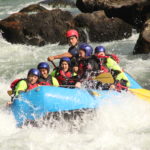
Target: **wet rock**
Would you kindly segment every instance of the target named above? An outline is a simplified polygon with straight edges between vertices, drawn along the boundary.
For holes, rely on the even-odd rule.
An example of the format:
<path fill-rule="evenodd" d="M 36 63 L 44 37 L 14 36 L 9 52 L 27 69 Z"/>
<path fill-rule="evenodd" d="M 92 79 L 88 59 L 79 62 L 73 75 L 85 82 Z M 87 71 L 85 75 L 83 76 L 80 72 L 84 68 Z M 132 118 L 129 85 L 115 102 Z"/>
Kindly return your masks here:
<path fill-rule="evenodd" d="M 74 1 L 72 0 L 44 0 L 38 3 L 40 4 L 44 4 L 51 5 L 53 7 L 61 6 L 65 6 L 76 7 L 76 5 Z"/>
<path fill-rule="evenodd" d="M 136 54 L 145 54 L 150 53 L 150 18 L 149 21 L 148 19 L 144 25 L 143 29 L 139 36 L 139 38 L 135 46 L 134 51 L 133 53 Z"/>
<path fill-rule="evenodd" d="M 2 30 L 2 34 L 4 38 L 8 41 L 12 43 L 18 43 L 36 45 L 40 46 L 49 43 L 55 43 L 66 44 L 67 42 L 65 35 L 66 31 L 71 28 L 74 28 L 74 24 L 72 23 L 73 17 L 70 12 L 66 11 L 63 11 L 59 9 L 55 9 L 50 11 L 48 10 L 43 9 L 41 10 L 41 7 L 34 7 L 33 8 L 33 5 L 17 13 L 16 13 L 3 20 L 0 21 L 0 30 Z M 31 12 L 37 9 L 38 8 L 40 8 L 41 11 L 37 13 L 36 14 L 28 13 Z M 85 34 L 81 34 L 81 39 L 86 42 L 86 38 Z M 80 30 L 78 31 L 83 32 L 81 28 Z"/>
<path fill-rule="evenodd" d="M 82 28 L 86 28 L 88 35 L 89 33 L 89 38 L 91 42 L 103 42 L 108 41 L 117 40 L 125 38 L 128 38 L 132 33 L 132 26 L 131 26 L 122 20 L 118 18 L 108 18 L 105 13 L 104 11 L 95 11 L 97 12 L 89 13 L 83 13 L 78 15 L 74 18 L 75 24 L 78 27 Z"/>
<path fill-rule="evenodd" d="M 8 18 L 8 21 L 0 21 L 0 28 L 2 31 L 2 35 L 8 42 L 15 43 L 24 43 L 24 36 L 22 32 L 22 23 L 18 20 L 11 20 L 11 18 Z"/>
<path fill-rule="evenodd" d="M 37 4 L 33 4 L 33 5 L 28 6 L 20 10 L 19 12 L 24 13 L 28 13 L 37 12 L 38 13 L 39 12 L 46 11 L 48 10 L 43 7 Z"/>
<path fill-rule="evenodd" d="M 135 5 L 139 5 L 147 3 L 149 3 L 149 0 L 77 0 L 76 3 L 76 4 L 79 9 L 84 11 L 84 7 L 87 8 L 89 8 L 90 11 L 91 10 L 95 11 L 95 9 L 105 9 L 118 8 L 127 7 Z M 88 9 L 85 9 L 87 10 L 88 10 Z"/>
<path fill-rule="evenodd" d="M 141 28 L 143 24 L 147 19 L 148 14 L 150 9 L 150 1 L 148 0 L 77 0 L 76 4 L 79 9 L 83 12 L 91 12 L 99 10 L 104 10 L 106 13 L 108 17 L 117 17 L 122 19 L 128 23 L 135 26 L 135 28 Z"/>

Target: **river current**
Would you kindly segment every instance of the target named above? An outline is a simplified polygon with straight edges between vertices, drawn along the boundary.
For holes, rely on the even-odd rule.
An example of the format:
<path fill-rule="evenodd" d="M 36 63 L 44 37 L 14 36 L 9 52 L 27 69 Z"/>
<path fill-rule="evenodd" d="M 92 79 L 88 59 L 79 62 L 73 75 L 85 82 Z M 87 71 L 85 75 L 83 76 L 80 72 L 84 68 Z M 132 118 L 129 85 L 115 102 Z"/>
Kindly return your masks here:
<path fill-rule="evenodd" d="M 112 97 L 117 104 L 112 103 L 113 100 L 109 100 L 98 110 L 92 120 L 85 117 L 84 125 L 81 126 L 78 120 L 74 121 L 75 126 L 73 129 L 72 126 L 65 122 L 58 123 L 55 127 L 49 128 L 51 127 L 43 126 L 42 128 L 24 127 L 21 129 L 16 127 L 15 119 L 11 113 L 6 107 L 6 102 L 11 99 L 7 94 L 10 84 L 15 78 L 25 78 L 28 71 L 31 68 L 37 67 L 37 64 L 42 61 L 46 61 L 48 56 L 66 52 L 68 48 L 68 45 L 60 46 L 58 43 L 54 44 L 49 44 L 42 47 L 30 46 L 19 44 L 14 44 L 8 43 L 0 34 L 0 111 L 0 150 L 72 150 L 142 150 L 150 150 L 150 103 L 139 99 L 129 93 L 124 93 L 122 97 Z M 130 38 L 117 41 L 101 43 L 94 43 L 88 42 L 94 47 L 100 45 L 105 46 L 108 52 L 117 54 L 120 57 L 121 61 L 120 65 L 129 73 L 145 88 L 150 89 L 150 55 L 134 55 L 132 54 L 134 46 L 139 35 L 133 31 L 133 35 Z M 2 19 L 30 4 L 32 4 L 39 1 L 23 0 L 22 1 L 16 0 L 14 1 L 10 0 L 0 0 L 0 19 Z M 54 62 L 58 65 L 58 59 Z M 52 63 L 49 67 L 53 68 Z M 71 8 L 66 8 L 71 10 Z"/>

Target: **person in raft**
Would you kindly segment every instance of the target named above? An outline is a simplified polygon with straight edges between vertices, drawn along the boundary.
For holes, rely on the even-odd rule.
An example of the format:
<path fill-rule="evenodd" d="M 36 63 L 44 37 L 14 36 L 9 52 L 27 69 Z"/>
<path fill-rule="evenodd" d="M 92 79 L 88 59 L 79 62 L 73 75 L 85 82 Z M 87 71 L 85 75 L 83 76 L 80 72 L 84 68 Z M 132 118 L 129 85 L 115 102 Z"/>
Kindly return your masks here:
<path fill-rule="evenodd" d="M 130 83 L 128 79 L 122 69 L 114 59 L 109 56 L 106 55 L 106 51 L 104 47 L 102 46 L 97 46 L 95 49 L 95 54 L 93 54 L 97 57 L 95 57 L 96 62 L 98 62 L 100 71 L 101 71 L 101 73 L 111 72 L 112 75 L 114 79 L 115 83 L 114 83 L 117 88 L 119 88 L 119 90 L 128 88 L 129 86 L 130 88 Z"/>
<path fill-rule="evenodd" d="M 81 80 L 83 77 L 84 79 L 83 74 L 84 76 L 87 69 L 87 65 L 88 59 L 92 56 L 93 50 L 92 46 L 91 46 L 88 44 L 84 43 L 80 45 L 79 50 L 79 58 L 77 62 L 75 63 L 78 64 L 78 70 L 77 75 L 78 73 L 78 78 Z"/>
<path fill-rule="evenodd" d="M 59 67 L 55 68 L 53 72 L 50 74 L 55 77 L 56 77 L 56 78 L 58 81 L 60 85 L 60 86 L 65 87 L 73 87 L 70 85 L 75 85 L 76 81 L 77 74 L 72 72 L 71 68 L 70 65 L 71 67 L 71 62 L 70 58 L 66 57 L 62 57 L 60 60 L 59 65 Z"/>
<path fill-rule="evenodd" d="M 52 74 L 49 74 L 50 71 L 50 67 L 48 63 L 46 62 L 40 62 L 37 67 L 39 69 L 40 73 L 40 78 L 38 79 L 38 83 L 39 85 L 43 85 L 56 86 L 56 87 L 59 86 L 58 80 L 54 77 L 50 75 Z"/>
<path fill-rule="evenodd" d="M 27 76 L 27 78 L 23 79 L 17 79 L 12 82 L 10 87 L 11 87 L 12 90 L 7 92 L 9 93 L 8 94 L 12 97 L 11 101 L 7 102 L 7 105 L 9 105 L 13 103 L 13 99 L 14 97 L 19 95 L 20 92 L 25 92 L 33 89 L 34 88 L 38 87 L 38 83 L 37 82 L 40 76 L 40 71 L 37 69 L 33 68 L 29 70 Z"/>
<path fill-rule="evenodd" d="M 79 52 L 77 51 L 79 51 L 79 47 L 81 44 L 79 41 L 79 35 L 78 31 L 74 29 L 71 29 L 66 32 L 66 37 L 68 41 L 69 46 L 70 46 L 67 53 L 66 51 L 65 53 L 53 56 L 50 56 L 46 59 L 49 61 L 53 61 L 55 59 L 61 59 L 63 57 L 67 57 L 71 59 L 71 67 L 72 67 L 74 72 L 77 72 L 78 70 L 78 66 L 75 64 L 76 60 L 77 59 L 78 59 Z"/>

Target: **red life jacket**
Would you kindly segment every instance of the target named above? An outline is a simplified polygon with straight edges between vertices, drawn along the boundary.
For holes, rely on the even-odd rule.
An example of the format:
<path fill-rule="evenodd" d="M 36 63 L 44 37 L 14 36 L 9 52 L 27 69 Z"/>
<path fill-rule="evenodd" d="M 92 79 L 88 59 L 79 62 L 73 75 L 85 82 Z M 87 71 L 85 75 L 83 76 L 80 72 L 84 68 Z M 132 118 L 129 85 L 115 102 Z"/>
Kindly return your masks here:
<path fill-rule="evenodd" d="M 105 73 L 109 72 L 109 69 L 106 67 L 102 65 L 100 65 L 100 69 L 101 73 Z"/>
<path fill-rule="evenodd" d="M 22 79 L 15 79 L 10 85 L 11 90 L 12 89 L 15 89 L 16 86 L 19 81 L 24 80 Z"/>
<path fill-rule="evenodd" d="M 118 56 L 114 54 L 106 54 L 106 56 L 97 56 L 100 58 L 109 58 L 110 57 L 111 58 L 118 63 L 120 62 L 120 60 Z M 104 73 L 109 72 L 109 69 L 105 66 L 101 65 L 101 68 L 100 68 L 103 72 Z"/>
<path fill-rule="evenodd" d="M 83 63 L 80 63 L 79 66 L 78 71 L 78 75 L 81 76 L 85 71 L 85 67 Z"/>
<path fill-rule="evenodd" d="M 66 84 L 70 84 L 74 82 L 75 81 L 69 79 L 72 77 L 72 73 L 70 71 L 66 72 L 62 71 L 64 70 L 59 70 L 58 75 L 56 77 L 60 85 L 63 85 L 65 83 Z"/>
<path fill-rule="evenodd" d="M 101 57 L 105 58 L 103 57 L 108 58 L 110 57 L 111 58 L 118 63 L 120 62 L 120 60 L 118 56 L 114 54 L 106 54 L 106 56 L 104 56 L 96 55 L 97 58 L 103 58 Z"/>
<path fill-rule="evenodd" d="M 27 84 L 28 86 L 27 91 L 32 89 L 38 87 L 38 84 L 36 82 L 35 84 L 31 85 L 33 84 Z"/>
<path fill-rule="evenodd" d="M 15 88 L 17 85 L 21 80 L 25 80 L 27 82 L 27 80 L 25 79 L 17 79 L 13 81 L 10 85 L 10 87 L 14 93 Z M 29 87 L 25 90 L 30 90 L 39 86 L 38 85 L 37 83 L 33 85 L 31 84 L 29 84 L 27 83 L 27 87 Z"/>
<path fill-rule="evenodd" d="M 50 86 L 52 85 L 52 76 L 50 75 L 46 78 L 41 78 L 43 77 L 39 78 L 38 83 L 39 85 L 43 85 Z"/>
<path fill-rule="evenodd" d="M 51 84 L 47 82 L 44 81 L 42 82 L 37 83 L 42 86 L 42 85 L 45 86 L 50 86 Z"/>
<path fill-rule="evenodd" d="M 120 83 L 117 83 L 116 86 L 116 90 L 119 91 L 124 90 L 128 90 L 128 87 L 125 86 Z"/>
<path fill-rule="evenodd" d="M 105 66 L 103 61 L 105 61 L 105 59 L 109 58 L 109 56 L 105 56 L 97 55 L 95 56 L 100 59 L 101 58 L 104 60 L 102 61 L 100 60 L 100 69 L 101 73 L 105 73 L 109 72 L 109 69 Z"/>
<path fill-rule="evenodd" d="M 118 56 L 114 54 L 106 54 L 106 56 L 108 56 L 118 63 L 120 62 L 120 60 Z"/>
<path fill-rule="evenodd" d="M 81 62 L 79 65 L 79 70 L 84 70 L 84 66 Z"/>
<path fill-rule="evenodd" d="M 17 85 L 21 80 L 25 80 L 26 82 L 26 79 L 15 79 L 10 85 L 10 89 L 11 87 L 13 94 L 15 89 L 15 88 Z"/>
<path fill-rule="evenodd" d="M 107 56 L 95 55 L 96 57 L 100 59 L 101 58 L 109 58 L 109 56 Z"/>
<path fill-rule="evenodd" d="M 78 76 L 81 77 L 86 71 L 87 69 L 88 71 L 88 62 L 87 64 L 88 60 L 89 59 L 84 59 L 86 58 L 82 59 L 78 62 Z"/>

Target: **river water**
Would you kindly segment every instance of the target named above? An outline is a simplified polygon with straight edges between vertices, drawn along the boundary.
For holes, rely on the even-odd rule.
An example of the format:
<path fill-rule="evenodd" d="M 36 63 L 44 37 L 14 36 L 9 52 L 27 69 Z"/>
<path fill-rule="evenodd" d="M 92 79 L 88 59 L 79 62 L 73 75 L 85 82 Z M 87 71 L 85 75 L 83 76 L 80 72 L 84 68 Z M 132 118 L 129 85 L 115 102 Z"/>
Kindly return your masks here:
<path fill-rule="evenodd" d="M 31 68 L 36 67 L 39 62 L 46 61 L 48 56 L 58 54 L 67 51 L 68 45 L 61 46 L 57 44 L 49 44 L 43 47 L 30 46 L 18 44 L 14 44 L 8 43 L 0 34 L 0 64 L 1 62 L 0 71 L 0 121 L 0 150 L 72 150 L 142 150 L 150 150 L 150 104 L 147 102 L 139 99 L 129 93 L 124 93 L 123 97 L 112 97 L 112 99 L 107 101 L 96 113 L 92 120 L 89 120 L 87 116 L 82 126 L 78 120 L 74 121 L 75 127 L 63 121 L 59 123 L 54 127 L 43 126 L 42 128 L 24 127 L 21 129 L 17 128 L 12 114 L 5 106 L 6 102 L 11 99 L 7 94 L 10 84 L 14 79 L 26 77 L 27 71 Z M 150 55 L 132 55 L 133 48 L 139 35 L 133 31 L 133 35 L 128 39 L 103 43 L 89 43 L 94 47 L 100 44 L 105 46 L 109 53 L 115 53 L 120 57 L 121 61 L 120 65 L 128 72 L 145 88 L 150 89 Z M 0 0 L 0 19 L 2 19 L 30 4 L 37 2 L 37 0 L 14 0 L 16 1 L 8 0 Z M 76 12 L 77 10 L 66 8 Z M 111 102 L 114 100 L 115 104 Z M 58 63 L 57 59 L 55 62 Z M 50 63 L 51 68 L 53 67 Z"/>

